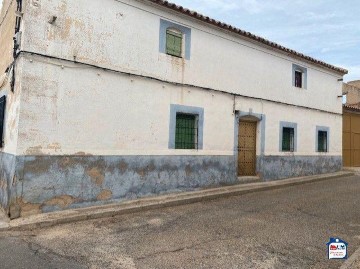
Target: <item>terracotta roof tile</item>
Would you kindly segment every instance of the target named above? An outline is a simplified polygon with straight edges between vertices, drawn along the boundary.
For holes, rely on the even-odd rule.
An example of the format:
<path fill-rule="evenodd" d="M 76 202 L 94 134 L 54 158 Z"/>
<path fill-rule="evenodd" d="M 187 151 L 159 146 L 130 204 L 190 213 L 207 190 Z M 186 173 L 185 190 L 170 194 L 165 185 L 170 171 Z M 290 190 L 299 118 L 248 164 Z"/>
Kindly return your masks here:
<path fill-rule="evenodd" d="M 291 56 L 297 58 L 303 59 L 307 61 L 337 72 L 344 75 L 348 73 L 348 70 L 338 67 L 329 64 L 298 52 L 294 50 L 290 49 L 271 41 L 235 27 L 231 25 L 221 22 L 198 13 L 198 12 L 190 10 L 179 5 L 163 0 L 146 0 L 148 1 L 162 6 L 173 10 L 180 13 L 190 16 L 199 20 L 213 25 L 218 27 L 238 34 L 249 38 L 264 44 L 271 47 L 287 53 Z"/>
<path fill-rule="evenodd" d="M 360 111 L 360 108 L 348 105 L 345 105 L 344 103 L 343 108 L 343 109 L 355 111 Z"/>

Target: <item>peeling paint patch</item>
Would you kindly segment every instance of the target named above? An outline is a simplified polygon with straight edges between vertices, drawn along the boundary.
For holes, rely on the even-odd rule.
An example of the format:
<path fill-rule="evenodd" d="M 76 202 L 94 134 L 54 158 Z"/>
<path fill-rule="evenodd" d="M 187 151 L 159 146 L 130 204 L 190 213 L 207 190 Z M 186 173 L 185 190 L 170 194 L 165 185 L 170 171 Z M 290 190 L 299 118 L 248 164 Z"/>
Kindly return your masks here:
<path fill-rule="evenodd" d="M 124 174 L 128 168 L 128 165 L 125 161 L 121 161 L 119 165 L 121 173 Z"/>
<path fill-rule="evenodd" d="M 17 201 L 18 206 L 19 204 L 20 210 L 20 216 L 23 217 L 42 213 L 41 208 L 41 204 L 30 203 L 25 201 L 21 198 L 18 198 Z"/>
<path fill-rule="evenodd" d="M 46 147 L 49 149 L 51 149 L 55 151 L 55 152 L 61 149 L 61 145 L 58 143 L 54 143 L 50 144 Z"/>
<path fill-rule="evenodd" d="M 45 202 L 45 205 L 50 206 L 57 206 L 63 209 L 67 208 L 72 204 L 77 200 L 75 198 L 69 195 L 61 195 L 63 196 L 58 196 L 51 199 Z"/>
<path fill-rule="evenodd" d="M 87 171 L 86 172 L 87 174 L 96 185 L 101 186 L 103 184 L 105 176 L 100 171 L 97 167 L 94 167 Z"/>
<path fill-rule="evenodd" d="M 102 200 L 100 201 L 109 200 L 112 198 L 112 191 L 108 190 L 102 190 L 97 196 L 97 200 Z"/>

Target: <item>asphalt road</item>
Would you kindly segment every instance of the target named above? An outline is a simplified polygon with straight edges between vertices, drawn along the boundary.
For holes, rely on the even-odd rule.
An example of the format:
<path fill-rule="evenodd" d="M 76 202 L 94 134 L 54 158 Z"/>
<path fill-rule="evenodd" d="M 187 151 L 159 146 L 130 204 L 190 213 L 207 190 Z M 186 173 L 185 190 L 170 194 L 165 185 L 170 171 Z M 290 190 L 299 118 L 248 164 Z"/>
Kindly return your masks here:
<path fill-rule="evenodd" d="M 360 247 L 360 176 L 354 176 L 268 191 L 188 205 L 162 209 L 98 220 L 82 222 L 26 232 L 0 233 L 0 269 L 33 268 L 164 268 L 323 268 L 339 268 L 344 261 L 327 260 L 327 244 L 330 237 L 339 237 L 349 243 L 349 256 Z"/>

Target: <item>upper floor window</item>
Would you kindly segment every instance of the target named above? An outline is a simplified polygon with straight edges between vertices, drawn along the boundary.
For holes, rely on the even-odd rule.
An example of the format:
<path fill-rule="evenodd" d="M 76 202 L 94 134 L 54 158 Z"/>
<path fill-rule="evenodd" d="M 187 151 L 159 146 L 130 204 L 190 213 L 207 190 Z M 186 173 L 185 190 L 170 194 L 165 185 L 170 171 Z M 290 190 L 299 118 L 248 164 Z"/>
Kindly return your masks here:
<path fill-rule="evenodd" d="M 166 54 L 171 55 L 177 57 L 182 57 L 182 53 L 183 49 L 182 50 L 183 44 L 183 36 L 182 32 L 176 29 L 167 29 L 166 34 Z"/>
<path fill-rule="evenodd" d="M 307 87 L 307 68 L 302 67 L 298 65 L 293 64 L 292 70 L 293 69 L 292 73 L 293 81 L 292 83 L 294 87 L 306 89 Z"/>
<path fill-rule="evenodd" d="M 302 75 L 303 75 L 301 71 L 295 71 L 295 87 L 302 88 L 302 78 L 303 80 Z"/>
<path fill-rule="evenodd" d="M 159 45 L 159 52 L 165 54 L 170 55 L 176 57 L 183 58 L 186 60 L 190 60 L 191 52 L 191 29 L 182 25 L 178 24 L 174 22 L 163 20 L 165 19 L 160 19 Z"/>

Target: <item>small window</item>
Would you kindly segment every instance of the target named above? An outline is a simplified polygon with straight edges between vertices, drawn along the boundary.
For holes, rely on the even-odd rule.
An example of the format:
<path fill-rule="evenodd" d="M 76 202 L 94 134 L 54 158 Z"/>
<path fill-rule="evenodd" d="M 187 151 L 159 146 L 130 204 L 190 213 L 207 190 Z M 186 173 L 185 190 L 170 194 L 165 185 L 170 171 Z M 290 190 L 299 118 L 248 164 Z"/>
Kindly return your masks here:
<path fill-rule="evenodd" d="M 294 128 L 283 127 L 282 140 L 282 151 L 287 152 L 294 152 L 295 139 L 294 134 Z"/>
<path fill-rule="evenodd" d="M 307 80 L 308 82 L 307 75 L 307 68 L 294 64 L 292 66 L 292 85 L 295 87 L 303 89 L 307 89 Z"/>
<path fill-rule="evenodd" d="M 198 149 L 198 124 L 197 115 L 186 114 L 178 113 L 176 116 L 176 122 L 175 145 L 175 149 Z"/>
<path fill-rule="evenodd" d="M 326 131 L 318 131 L 318 152 L 328 152 L 328 132 Z"/>
<path fill-rule="evenodd" d="M 6 100 L 6 96 L 4 96 L 0 98 L 0 147 L 2 148 L 4 146 L 3 143 L 3 134 L 5 123 L 4 124 L 5 114 Z"/>
<path fill-rule="evenodd" d="M 295 71 L 295 87 L 302 88 L 302 85 L 303 75 L 301 71 Z"/>
<path fill-rule="evenodd" d="M 180 31 L 172 30 L 173 29 L 168 29 L 166 33 L 166 52 L 169 56 L 170 55 L 177 57 L 182 57 L 182 51 L 183 35 Z"/>

